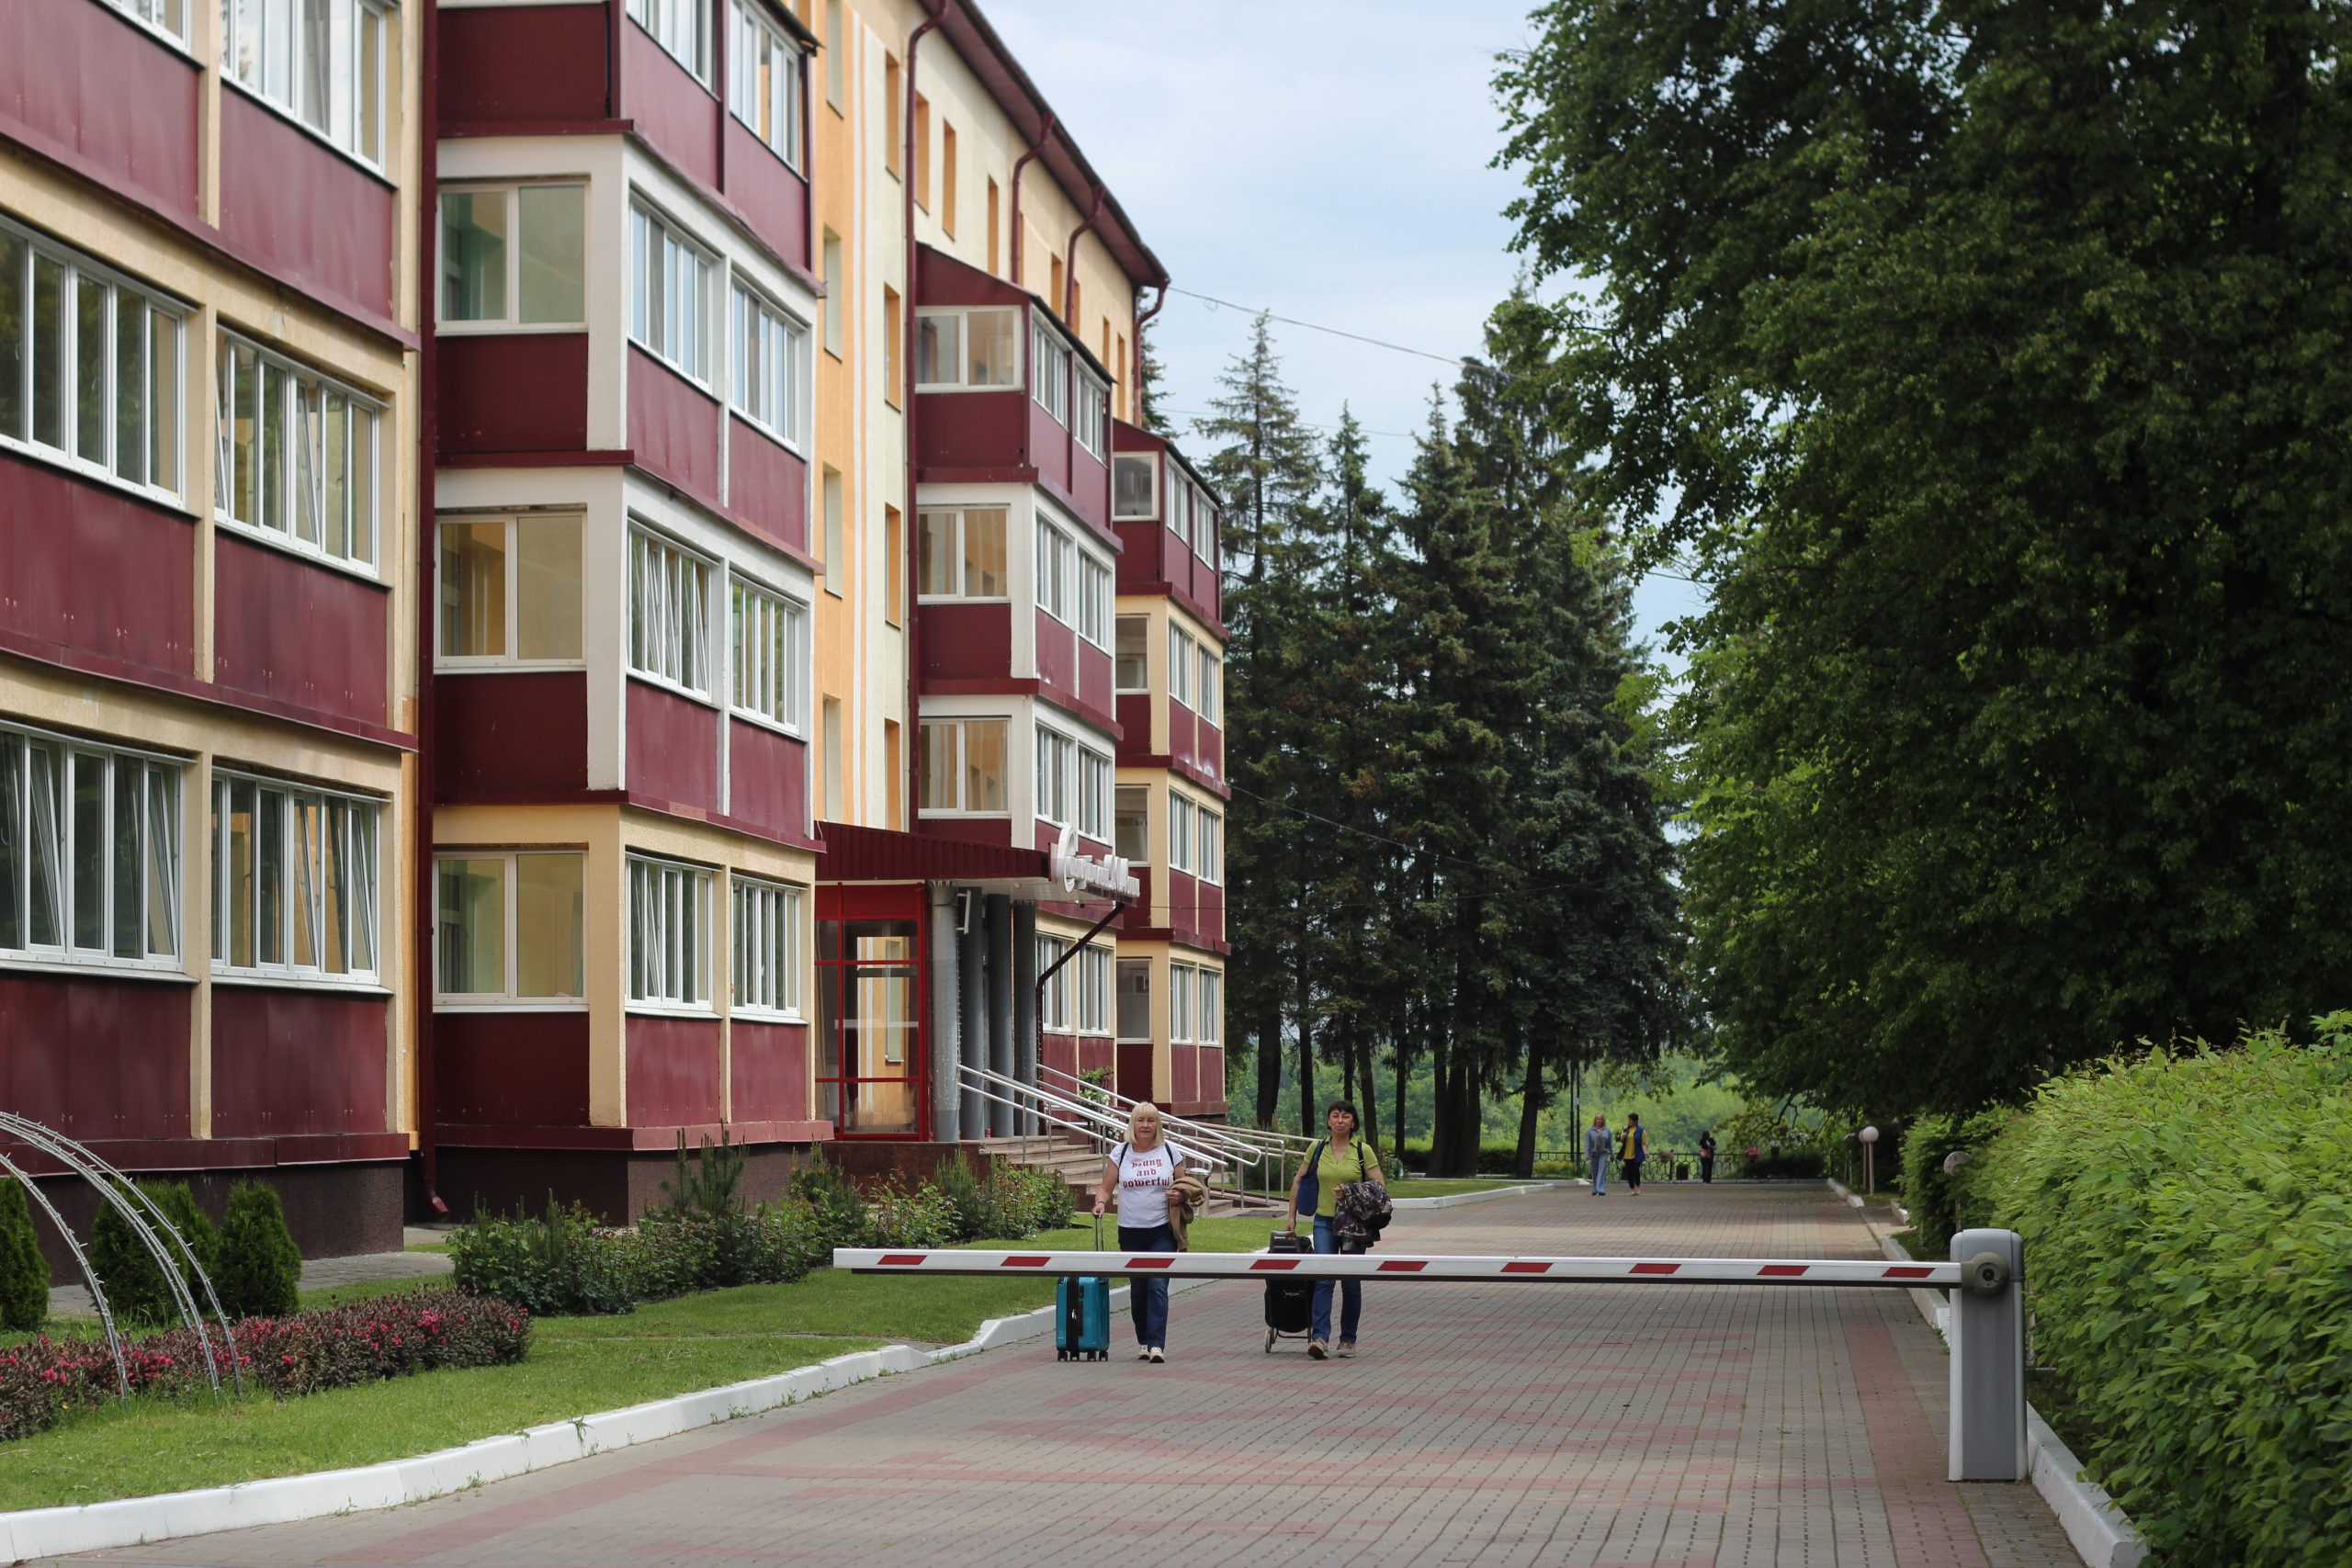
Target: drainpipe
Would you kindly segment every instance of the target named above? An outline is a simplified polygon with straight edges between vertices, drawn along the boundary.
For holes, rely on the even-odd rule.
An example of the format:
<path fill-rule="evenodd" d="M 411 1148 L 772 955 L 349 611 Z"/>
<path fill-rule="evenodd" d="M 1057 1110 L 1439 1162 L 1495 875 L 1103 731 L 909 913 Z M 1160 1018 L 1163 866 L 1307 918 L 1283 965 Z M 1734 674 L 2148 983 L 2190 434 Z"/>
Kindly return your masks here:
<path fill-rule="evenodd" d="M 1145 427 L 1145 417 L 1143 370 L 1143 344 L 1144 332 L 1150 320 L 1158 314 L 1166 302 L 1167 291 L 1165 283 L 1159 286 L 1158 295 L 1150 308 L 1136 318 L 1135 341 L 1133 344 L 1133 396 L 1131 407 L 1132 423 L 1140 428 Z"/>
<path fill-rule="evenodd" d="M 1023 288 L 1023 231 L 1022 220 L 1022 175 L 1027 164 L 1040 154 L 1057 129 L 1057 116 L 1048 110 L 1043 117 L 1037 137 L 1015 164 L 1012 176 L 1010 254 L 1011 258 L 1011 281 Z"/>
<path fill-rule="evenodd" d="M 426 6 L 420 36 L 422 195 L 419 246 L 418 521 L 415 592 L 418 637 L 413 861 L 414 903 L 412 936 L 412 1000 L 416 1055 L 417 1134 L 421 1182 L 429 1210 L 436 1215 L 448 1213 L 437 1188 L 436 1086 L 432 975 L 435 889 L 434 835 L 436 747 L 434 672 L 435 531 L 435 510 L 437 428 L 435 245 L 437 236 L 437 6 Z"/>
<path fill-rule="evenodd" d="M 1090 214 L 1073 232 L 1069 243 L 1065 272 L 1065 299 L 1056 304 L 1063 321 L 1074 337 L 1083 344 L 1081 326 L 1073 319 L 1078 288 L 1075 265 L 1080 242 L 1098 224 L 1106 193 L 1103 187 L 1098 185 L 1093 187 Z"/>
<path fill-rule="evenodd" d="M 901 547 L 907 556 L 901 570 L 901 605 L 907 689 L 900 752 L 906 802 L 902 820 L 910 833 L 918 828 L 917 756 L 919 745 L 920 632 L 918 561 L 921 532 L 917 509 L 917 398 L 914 390 L 918 257 L 916 249 L 913 182 L 917 57 L 922 39 L 942 21 L 952 0 L 925 0 L 930 13 L 909 37 L 902 97 L 902 207 L 904 266 L 899 368 L 905 466 Z"/>

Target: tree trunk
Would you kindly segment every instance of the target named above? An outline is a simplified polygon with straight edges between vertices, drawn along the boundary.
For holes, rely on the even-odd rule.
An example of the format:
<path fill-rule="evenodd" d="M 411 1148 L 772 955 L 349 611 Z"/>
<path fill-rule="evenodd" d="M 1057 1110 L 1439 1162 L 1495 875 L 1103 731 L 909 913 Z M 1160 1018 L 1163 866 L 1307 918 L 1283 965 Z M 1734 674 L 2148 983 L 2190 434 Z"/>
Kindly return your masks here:
<path fill-rule="evenodd" d="M 1358 1045 L 1362 1097 L 1360 1107 L 1366 1137 L 1377 1149 L 1378 1140 L 1378 1117 L 1374 1067 L 1375 1049 L 1374 1041 L 1367 1035 Z"/>
<path fill-rule="evenodd" d="M 1483 1140 L 1483 1087 L 1476 1063 L 1465 1055 L 1456 1070 L 1456 1126 L 1453 1156 L 1454 1174 L 1464 1177 L 1477 1176 Z"/>
<path fill-rule="evenodd" d="M 1539 1054 L 1530 1042 L 1525 1051 L 1526 1067 L 1522 1084 L 1522 1108 L 1514 1163 L 1514 1174 L 1523 1179 L 1532 1177 L 1539 1124 L 1544 1106 L 1543 1076 Z"/>
<path fill-rule="evenodd" d="M 1401 1027 L 1391 1044 L 1395 1055 L 1394 1149 L 1401 1170 L 1408 1134 L 1407 1118 L 1407 1085 L 1411 1054 L 1408 1046 L 1408 1035 Z"/>
<path fill-rule="evenodd" d="M 1278 1003 L 1271 1003 L 1256 1026 L 1258 1069 L 1256 1125 L 1272 1130 L 1277 1125 L 1283 1040 Z"/>

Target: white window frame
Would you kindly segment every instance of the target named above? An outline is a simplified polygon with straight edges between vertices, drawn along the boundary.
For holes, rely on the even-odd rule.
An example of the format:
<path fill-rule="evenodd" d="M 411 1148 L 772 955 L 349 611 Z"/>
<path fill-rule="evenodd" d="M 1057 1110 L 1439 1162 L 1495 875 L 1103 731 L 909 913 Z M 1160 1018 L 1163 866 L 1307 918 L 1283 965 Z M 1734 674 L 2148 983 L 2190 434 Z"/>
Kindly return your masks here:
<path fill-rule="evenodd" d="M 1073 626 L 1076 617 L 1072 603 L 1075 597 L 1075 558 L 1080 553 L 1075 539 L 1060 525 L 1049 519 L 1041 508 L 1035 521 L 1035 541 L 1036 608 L 1065 626 Z"/>
<path fill-rule="evenodd" d="M 811 379 L 810 347 L 812 333 L 809 324 L 755 288 L 739 273 L 732 280 L 729 301 L 730 406 L 734 412 L 802 457 L 807 457 Z M 757 358 L 761 371 L 755 383 L 752 366 Z"/>
<path fill-rule="evenodd" d="M 1076 957 L 1042 981 L 1038 1027 L 1041 1032 L 1069 1034 L 1077 1032 L 1071 1003 L 1073 971 L 1080 960 Z M 1038 973 L 1042 977 L 1072 944 L 1065 939 L 1042 934 L 1036 937 Z"/>
<path fill-rule="evenodd" d="M 1193 874 L 1193 827 L 1198 808 L 1189 797 L 1171 787 L 1170 791 L 1169 851 L 1169 867 L 1172 871 Z"/>
<path fill-rule="evenodd" d="M 1198 969 L 1196 985 L 1199 1020 L 1195 1043 L 1204 1047 L 1221 1046 L 1223 1043 L 1222 1020 L 1223 971 L 1203 966 Z"/>
<path fill-rule="evenodd" d="M 628 17 L 706 88 L 713 87 L 711 8 L 708 0 L 628 0 Z"/>
<path fill-rule="evenodd" d="M 0 280 L 0 289 L 19 289 L 26 336 L 19 346 L 21 364 L 17 391 L 24 425 L 21 433 L 0 428 L 0 448 L 23 453 L 142 496 L 186 507 L 188 405 L 185 370 L 192 318 L 186 306 L 74 250 L 20 225 L 0 220 L 0 235 L 16 242 L 24 251 L 17 277 Z M 120 432 L 120 406 L 115 385 L 119 368 L 117 338 L 124 296 L 175 321 L 168 381 L 179 417 L 167 432 L 154 430 L 153 395 L 155 383 L 152 329 L 141 361 L 147 372 L 141 423 L 147 437 L 146 472 L 152 476 L 163 436 L 170 441 L 169 462 L 178 482 L 167 487 L 122 476 L 115 466 Z M 34 407 L 36 329 L 33 291 L 37 265 L 43 257 L 59 267 L 60 444 L 38 440 Z M 85 278 L 107 288 L 103 381 L 98 395 L 105 406 L 100 452 L 95 457 L 79 451 L 81 401 L 86 391 L 79 372 L 80 348 L 79 291 Z"/>
<path fill-rule="evenodd" d="M 438 335 L 484 335 L 585 331 L 589 242 L 587 183 L 575 178 L 498 183 L 451 182 L 441 186 L 437 197 L 498 195 L 503 198 L 506 217 L 505 271 L 505 315 L 501 319 L 453 319 L 437 302 L 434 325 Z M 579 189 L 583 219 L 582 241 L 582 312 L 575 321 L 524 321 L 521 313 L 523 252 L 521 192 L 526 189 Z M 435 269 L 432 283 L 436 302 L 444 300 L 441 289 L 447 275 L 447 223 L 438 206 L 434 215 Z"/>
<path fill-rule="evenodd" d="M 1113 569 L 1081 547 L 1077 553 L 1077 631 L 1085 641 L 1106 653 L 1113 652 L 1114 633 L 1115 585 Z"/>
<path fill-rule="evenodd" d="M 1193 965 L 1171 961 L 1170 968 L 1170 1037 L 1171 1044 L 1193 1044 L 1196 1014 L 1195 980 L 1199 970 Z"/>
<path fill-rule="evenodd" d="M 952 563 L 956 585 L 954 592 L 939 592 L 917 582 L 917 604 L 956 602 L 983 604 L 1010 603 L 1012 509 L 999 503 L 982 506 L 924 506 L 917 508 L 918 560 L 920 564 L 922 533 L 930 519 L 948 519 L 945 558 Z M 964 592 L 966 529 L 969 513 L 976 511 L 1001 513 L 1004 556 L 1000 573 L 1006 592 L 994 595 L 969 594 Z"/>
<path fill-rule="evenodd" d="M 1150 617 L 1143 615 L 1115 615 L 1114 621 L 1114 638 L 1112 648 L 1114 661 L 1114 685 L 1115 694 L 1147 694 L 1150 692 L 1148 661 Z M 1143 647 L 1141 684 L 1130 686 L 1121 682 L 1117 638 L 1120 623 L 1133 622 L 1140 626 Z"/>
<path fill-rule="evenodd" d="M 384 542 L 384 405 L 364 393 L 223 327 L 217 338 L 215 522 L 243 536 L 369 578 L 379 578 L 379 554 Z M 235 374 L 240 350 L 254 355 L 255 516 L 248 521 L 233 514 Z M 286 440 L 286 451 L 275 459 L 265 443 L 268 423 L 263 407 L 276 370 L 285 394 L 278 428 L 292 433 L 306 384 L 315 389 L 321 412 L 320 446 L 308 457 L 309 474 L 303 472 L 305 441 Z M 330 546 L 334 522 L 327 516 L 328 407 L 340 398 L 346 423 L 343 495 L 350 511 L 340 525 L 346 549 L 339 554 Z M 268 468 L 277 465 L 286 509 L 282 528 L 266 523 Z M 317 540 L 302 537 L 299 514 L 305 490 L 320 531 Z M 367 555 L 356 549 L 363 507 L 366 513 Z M 360 481 L 363 415 L 367 484 Z"/>
<path fill-rule="evenodd" d="M 577 670 L 585 668 L 586 636 L 583 625 L 582 654 L 567 658 L 526 659 L 513 650 L 519 645 L 523 576 L 519 547 L 523 521 L 566 521 L 582 532 L 582 581 L 577 586 L 583 623 L 586 587 L 585 516 L 578 513 L 472 514 L 445 513 L 435 517 L 435 670 L 436 673 L 492 670 Z M 439 612 L 445 592 L 444 554 L 439 546 L 439 528 L 450 525 L 477 527 L 488 525 L 502 525 L 506 537 L 503 614 L 509 651 L 498 654 L 455 654 L 446 648 L 444 618 Z"/>
<path fill-rule="evenodd" d="M 1074 829 L 1081 836 L 1104 844 L 1113 843 L 1114 799 L 1115 785 L 1115 764 L 1111 757 L 1080 741 L 1077 748 L 1074 785 L 1075 811 Z"/>
<path fill-rule="evenodd" d="M 1214 726 L 1221 726 L 1221 684 L 1223 662 L 1221 655 L 1207 643 L 1196 641 L 1197 658 L 1193 709 L 1200 719 Z"/>
<path fill-rule="evenodd" d="M 917 380 L 922 368 L 920 353 L 907 370 L 915 391 L 952 393 L 972 392 L 989 393 L 1021 390 L 1024 383 L 1024 367 L 1019 347 L 1019 308 L 1014 306 L 918 307 L 917 324 L 927 318 L 954 319 L 957 323 L 954 378 L 945 380 Z M 1011 380 L 1001 383 L 976 383 L 969 379 L 971 344 L 970 318 L 978 315 L 1001 315 L 1014 318 L 1015 346 Z"/>
<path fill-rule="evenodd" d="M 1072 827 L 1075 817 L 1073 803 L 1079 743 L 1072 737 L 1040 722 L 1035 729 L 1034 785 L 1035 815 L 1038 819 L 1058 827 Z"/>
<path fill-rule="evenodd" d="M 1147 1043 L 1153 1039 L 1152 1004 L 1156 984 L 1153 974 L 1153 962 L 1147 958 L 1119 958 L 1115 960 L 1112 1026 L 1117 1040 L 1127 1043 Z M 1140 1034 L 1129 1034 L 1120 1028 L 1120 1001 L 1124 994 L 1114 977 L 1121 972 L 1138 973 L 1144 977 L 1144 988 L 1140 994 L 1144 1004 L 1145 1028 Z"/>
<path fill-rule="evenodd" d="M 1012 742 L 1013 726 L 1009 716 L 974 715 L 920 718 L 916 736 L 920 757 L 928 757 L 929 748 L 923 732 L 943 727 L 956 731 L 956 753 L 951 768 L 953 806 L 921 805 L 919 814 L 925 817 L 1005 819 L 1011 817 L 1014 795 L 1015 753 Z M 1002 732 L 1004 807 L 994 809 L 974 808 L 963 801 L 964 759 L 968 750 L 965 733 L 975 725 L 994 726 Z"/>
<path fill-rule="evenodd" d="M 805 960 L 804 887 L 741 874 L 730 874 L 731 1014 L 798 1022 L 803 1019 L 802 975 Z"/>
<path fill-rule="evenodd" d="M 628 341 L 707 391 L 714 389 L 712 327 L 714 280 L 725 276 L 724 265 L 710 251 L 689 237 L 684 229 L 641 198 L 632 198 L 629 209 L 628 256 Z M 681 259 L 693 262 L 691 299 L 673 287 L 682 287 Z M 656 244 L 660 244 L 660 289 L 654 284 Z M 684 341 L 690 328 L 692 343 Z"/>
<path fill-rule="evenodd" d="M 290 41 L 283 57 L 277 47 L 281 29 L 299 41 L 300 0 L 221 0 L 220 61 L 222 80 L 364 167 L 390 178 L 388 131 L 397 38 L 391 24 L 392 8 L 370 0 L 322 0 L 329 8 L 326 123 L 323 127 L 309 118 L 310 100 Z M 363 127 L 362 118 L 371 105 L 362 79 L 366 64 L 359 36 L 370 21 L 374 28 L 377 78 L 372 97 L 375 125 Z M 238 48 L 242 19 L 248 12 L 254 16 L 258 54 L 249 77 Z"/>
<path fill-rule="evenodd" d="M 803 601 L 739 575 L 730 578 L 729 605 L 730 710 L 736 716 L 804 739 L 808 738 L 811 691 L 810 607 Z M 752 634 L 753 626 L 769 634 L 755 638 Z"/>
<path fill-rule="evenodd" d="M 1205 807 L 1195 805 L 1193 823 L 1193 874 L 1202 883 L 1216 886 L 1222 884 L 1222 839 L 1223 815 Z"/>
<path fill-rule="evenodd" d="M 379 987 L 381 964 L 381 852 L 385 839 L 382 800 L 217 766 L 213 772 L 214 926 L 212 973 L 218 977 L 300 983 L 343 988 Z M 345 889 L 345 969 L 338 971 L 294 961 L 294 920 L 304 912 L 312 913 L 312 953 L 323 954 L 324 875 L 319 876 L 308 900 L 299 898 L 301 872 L 294 842 L 298 804 L 308 802 L 323 810 L 322 829 L 332 829 L 334 806 L 345 807 L 346 860 L 360 886 Z M 254 959 L 248 965 L 232 963 L 227 949 L 232 929 L 229 904 L 234 891 L 229 797 L 240 786 L 254 787 Z M 279 862 L 287 883 L 279 900 L 284 921 L 280 936 L 282 960 L 264 959 L 260 911 L 264 890 L 259 871 L 262 793 L 281 795 Z M 371 964 L 364 968 L 349 962 L 354 931 L 364 933 Z M 298 901 L 309 904 L 309 911 L 297 909 Z"/>
<path fill-rule="evenodd" d="M 627 953 L 624 975 L 626 1010 L 709 1017 L 714 1011 L 711 944 L 713 871 L 704 867 L 630 851 L 626 856 Z"/>
<path fill-rule="evenodd" d="M 183 974 L 187 854 L 182 829 L 187 773 L 183 760 L 138 750 L 98 744 L 24 725 L 0 726 L 0 811 L 12 815 L 17 858 L 12 887 L 0 887 L 0 902 L 13 907 L 20 920 L 19 941 L 0 948 L 0 962 L 132 972 Z M 103 768 L 99 802 L 97 947 L 76 942 L 74 773 L 89 761 Z M 117 863 L 119 796 L 127 779 L 132 793 L 136 865 L 131 870 L 139 953 L 118 954 L 115 939 L 121 872 Z M 49 855 L 40 854 L 31 757 L 36 747 L 54 750 L 54 820 L 49 824 Z M 37 859 L 46 860 L 55 899 L 56 943 L 36 943 L 33 939 L 32 872 Z M 155 867 L 153 847 L 160 835 L 164 846 L 163 865 L 168 951 L 153 946 L 151 873 Z M 165 799 L 158 804 L 151 785 L 157 779 L 166 781 Z"/>
<path fill-rule="evenodd" d="M 804 170 L 802 141 L 806 92 L 804 52 L 799 43 L 766 17 L 751 0 L 729 0 L 733 31 L 729 43 L 729 107 L 734 117 L 797 174 Z M 763 131 L 757 123 L 756 46 L 764 46 L 782 69 L 776 73 L 784 82 L 783 102 L 776 116 L 777 125 Z"/>
<path fill-rule="evenodd" d="M 1031 309 L 1030 380 L 1034 400 L 1057 423 L 1068 429 L 1071 421 L 1072 369 L 1076 362 L 1074 351 L 1048 323 L 1041 308 Z"/>
<path fill-rule="evenodd" d="M 1082 950 L 1074 964 L 1079 969 L 1075 1032 L 1089 1036 L 1107 1036 L 1111 1035 L 1115 1003 L 1112 993 L 1114 950 L 1101 945 L 1090 945 Z"/>
<path fill-rule="evenodd" d="M 583 899 L 586 887 L 586 852 L 574 847 L 509 851 L 449 849 L 434 853 L 435 874 L 433 890 L 434 934 L 432 959 L 435 1010 L 456 1011 L 580 1012 L 589 1007 L 585 990 L 586 920 L 583 909 L 581 932 L 582 990 L 576 995 L 524 997 L 519 994 L 520 950 L 518 862 L 563 856 L 582 863 Z M 441 914 L 439 899 L 439 866 L 445 862 L 496 861 L 503 865 L 502 894 L 502 954 L 503 973 L 498 991 L 455 992 L 445 989 L 441 965 Z"/>
<path fill-rule="evenodd" d="M 104 0 L 109 6 L 156 36 L 168 41 L 185 52 L 189 48 L 185 25 L 192 6 L 200 0 Z M 175 30 L 164 19 L 166 12 L 175 8 L 183 19 L 180 30 Z"/>
<path fill-rule="evenodd" d="M 633 522 L 629 530 L 628 668 L 630 675 L 714 706 L 720 673 L 715 668 L 711 621 L 722 569 L 717 562 L 652 528 Z"/>
<path fill-rule="evenodd" d="M 1150 452 L 1118 452 L 1112 457 L 1113 475 L 1114 521 L 1151 521 L 1159 516 L 1159 504 L 1160 458 L 1159 454 Z M 1139 512 L 1118 510 L 1117 468 L 1120 464 L 1137 463 L 1144 465 L 1150 479 L 1145 509 Z"/>
<path fill-rule="evenodd" d="M 1171 620 L 1170 624 L 1169 669 L 1169 694 L 1171 700 L 1191 709 L 1193 702 L 1193 682 L 1197 672 L 1196 642 L 1182 626 Z"/>
<path fill-rule="evenodd" d="M 1074 430 L 1080 446 L 1100 461 L 1109 463 L 1109 388 L 1072 355 L 1076 367 L 1075 421 Z"/>

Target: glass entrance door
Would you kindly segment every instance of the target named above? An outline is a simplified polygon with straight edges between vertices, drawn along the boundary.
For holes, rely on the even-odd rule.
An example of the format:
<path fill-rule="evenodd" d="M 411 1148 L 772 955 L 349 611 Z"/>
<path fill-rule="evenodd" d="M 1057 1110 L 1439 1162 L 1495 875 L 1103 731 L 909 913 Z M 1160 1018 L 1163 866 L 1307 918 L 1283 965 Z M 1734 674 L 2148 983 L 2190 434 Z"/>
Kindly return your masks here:
<path fill-rule="evenodd" d="M 926 1065 L 921 1024 L 922 984 L 918 922 L 912 920 L 822 919 L 819 920 L 819 1115 L 834 1122 L 837 1135 L 921 1139 L 927 1135 Z"/>

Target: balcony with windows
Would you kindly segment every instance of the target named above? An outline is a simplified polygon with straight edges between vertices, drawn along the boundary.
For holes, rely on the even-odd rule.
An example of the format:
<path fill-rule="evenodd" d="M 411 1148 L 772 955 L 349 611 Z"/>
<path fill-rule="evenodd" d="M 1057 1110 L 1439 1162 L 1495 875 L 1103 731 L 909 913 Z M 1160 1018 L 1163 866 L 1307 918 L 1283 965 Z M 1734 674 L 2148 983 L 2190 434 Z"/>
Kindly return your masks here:
<path fill-rule="evenodd" d="M 1222 733 L 1224 667 L 1223 646 L 1205 627 L 1173 606 L 1174 601 L 1126 598 L 1114 620 L 1114 676 L 1121 736 L 1121 766 L 1164 768 L 1177 771 L 1201 788 L 1225 793 Z"/>
<path fill-rule="evenodd" d="M 1219 501 L 1199 473 L 1166 438 L 1117 420 L 1113 422 L 1113 521 L 1123 547 L 1118 586 L 1121 595 L 1165 594 L 1173 598 L 1222 638 Z"/>
<path fill-rule="evenodd" d="M 1050 851 L 1069 834 L 1078 853 L 1099 860 L 1114 852 L 1114 741 L 1043 704 L 979 696 L 925 704 L 920 723 L 917 788 L 921 831 L 933 836 L 1020 849 Z"/>
<path fill-rule="evenodd" d="M 919 295 L 913 363 L 918 479 L 923 485 L 1017 484 L 1035 486 L 1111 554 L 1119 547 L 1111 527 L 1110 372 L 1024 289 L 925 246 L 919 251 Z"/>

